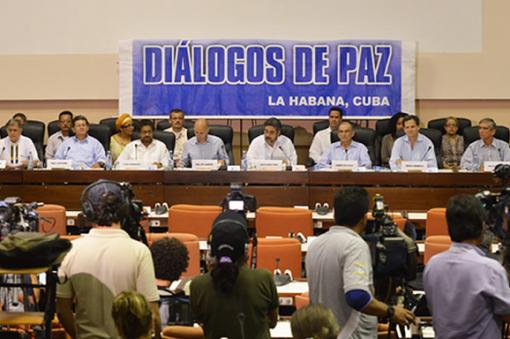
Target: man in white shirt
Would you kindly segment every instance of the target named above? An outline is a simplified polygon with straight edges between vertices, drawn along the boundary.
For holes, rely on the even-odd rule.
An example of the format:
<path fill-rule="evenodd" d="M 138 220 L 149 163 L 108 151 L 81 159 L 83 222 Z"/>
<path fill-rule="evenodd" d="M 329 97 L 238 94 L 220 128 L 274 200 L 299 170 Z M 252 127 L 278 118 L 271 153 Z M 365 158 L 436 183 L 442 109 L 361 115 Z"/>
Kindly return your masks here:
<path fill-rule="evenodd" d="M 124 149 L 117 160 L 117 164 L 121 161 L 130 160 L 139 161 L 143 163 L 148 167 L 153 166 L 160 168 L 166 165 L 169 159 L 169 153 L 166 145 L 162 142 L 153 138 L 154 127 L 152 121 L 145 119 L 140 121 L 140 139 L 132 141 Z"/>
<path fill-rule="evenodd" d="M 169 114 L 169 120 L 171 127 L 164 131 L 172 133 L 175 135 L 175 144 L 173 153 L 176 166 L 180 166 L 184 145 L 188 139 L 187 134 L 187 129 L 183 127 L 184 118 L 185 114 L 181 109 L 172 109 Z"/>
<path fill-rule="evenodd" d="M 29 156 L 31 155 L 33 160 L 33 166 L 37 166 L 39 160 L 37 151 L 31 139 L 22 135 L 22 126 L 19 120 L 15 119 L 10 119 L 6 125 L 8 136 L 0 140 L 0 159 L 6 161 L 6 166 L 10 168 L 27 168 Z"/>
<path fill-rule="evenodd" d="M 46 159 L 53 159 L 56 152 L 60 146 L 65 140 L 69 138 L 70 134 L 73 116 L 73 113 L 69 111 L 62 111 L 59 115 L 59 125 L 60 131 L 53 134 L 48 138 L 45 154 Z"/>
<path fill-rule="evenodd" d="M 314 137 L 311 145 L 309 151 L 309 157 L 314 160 L 315 163 L 319 163 L 322 156 L 329 148 L 331 144 L 331 133 L 335 132 L 336 133 L 340 124 L 342 121 L 343 114 L 343 110 L 339 107 L 334 106 L 330 108 L 328 115 L 329 127 L 317 132 Z"/>
<path fill-rule="evenodd" d="M 276 118 L 269 118 L 264 123 L 264 134 L 257 137 L 252 141 L 248 149 L 246 157 L 249 165 L 252 160 L 281 160 L 285 163 L 290 166 L 297 164 L 297 154 L 291 140 L 287 137 L 281 134 L 281 122 Z"/>

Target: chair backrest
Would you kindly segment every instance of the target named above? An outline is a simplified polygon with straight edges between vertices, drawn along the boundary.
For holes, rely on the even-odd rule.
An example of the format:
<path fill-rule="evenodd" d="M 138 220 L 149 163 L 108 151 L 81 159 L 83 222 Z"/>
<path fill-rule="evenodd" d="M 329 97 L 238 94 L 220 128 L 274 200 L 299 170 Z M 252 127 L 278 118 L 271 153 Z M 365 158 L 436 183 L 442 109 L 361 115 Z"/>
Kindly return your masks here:
<path fill-rule="evenodd" d="M 113 117 L 109 118 L 101 119 L 99 122 L 99 124 L 105 125 L 109 127 L 112 135 L 116 133 L 117 132 L 115 124 L 117 118 Z"/>
<path fill-rule="evenodd" d="M 446 122 L 447 118 L 440 118 L 438 119 L 434 119 L 429 121 L 427 125 L 428 128 L 440 130 L 442 134 L 445 134 L 445 131 L 444 126 Z M 462 132 L 464 128 L 469 127 L 472 125 L 471 120 L 464 118 L 456 118 L 458 123 L 458 134 L 462 135 Z"/>
<path fill-rule="evenodd" d="M 257 125 L 249 128 L 248 133 L 249 142 L 251 143 L 253 139 L 260 135 L 264 134 L 264 126 L 262 125 Z M 293 143 L 294 141 L 294 134 L 295 136 L 294 128 L 293 126 L 282 124 L 282 127 L 281 134 L 287 136 Z"/>
<path fill-rule="evenodd" d="M 156 128 L 158 130 L 165 130 L 169 128 L 170 128 L 170 122 L 167 120 L 162 120 L 157 123 Z M 184 128 L 188 129 L 193 129 L 194 125 L 194 121 L 189 120 L 185 120 L 183 123 Z"/>
<path fill-rule="evenodd" d="M 430 258 L 437 254 L 448 250 L 451 244 L 451 240 L 449 236 L 442 235 L 437 235 L 435 236 L 430 236 L 425 239 L 424 260 L 425 266 L 429 262 Z"/>
<path fill-rule="evenodd" d="M 426 237 L 438 235 L 449 235 L 448 231 L 448 227 L 446 219 L 446 208 L 433 208 L 427 211 L 426 226 Z"/>
<path fill-rule="evenodd" d="M 53 120 L 47 124 L 47 127 L 48 137 L 57 132 L 60 130 L 59 124 L 59 120 Z"/>
<path fill-rule="evenodd" d="M 381 146 L 383 137 L 387 134 L 391 133 L 390 128 L 390 119 L 381 119 L 376 121 L 375 132 L 374 150 L 375 154 L 375 165 L 380 166 L 382 162 L 381 159 Z"/>
<path fill-rule="evenodd" d="M 35 146 L 38 153 L 39 160 L 43 160 L 44 137 L 45 129 L 46 128 L 44 123 L 39 121 L 35 121 L 29 120 L 23 126 L 23 130 L 21 134 L 31 139 Z"/>
<path fill-rule="evenodd" d="M 294 298 L 294 303 L 296 310 L 297 310 L 309 304 L 310 302 L 309 294 L 305 292 L 299 295 L 296 295 Z"/>
<path fill-rule="evenodd" d="M 234 164 L 233 153 L 233 129 L 231 126 L 221 125 L 209 125 L 209 134 L 216 136 L 222 139 L 228 156 L 229 156 L 229 160 L 230 164 Z M 187 133 L 188 139 L 192 138 L 195 134 L 193 128 L 188 128 Z"/>
<path fill-rule="evenodd" d="M 169 231 L 173 233 L 190 233 L 195 235 L 204 240 L 208 238 L 213 222 L 222 211 L 221 206 L 209 205 L 197 205 L 177 204 L 170 207 L 168 215 L 168 219 Z"/>
<path fill-rule="evenodd" d="M 56 233 L 60 235 L 66 235 L 67 233 L 66 227 L 67 223 L 66 214 L 66 210 L 64 206 L 51 204 L 46 204 L 39 207 L 36 210 L 39 216 L 39 232 L 44 233 Z"/>
<path fill-rule="evenodd" d="M 188 250 L 189 260 L 188 266 L 185 272 L 183 272 L 182 277 L 192 277 L 196 276 L 200 274 L 200 250 L 199 239 L 196 235 L 188 233 L 147 233 L 147 239 L 150 247 L 155 241 L 165 238 L 175 238 L 179 240 L 186 246 Z"/>
<path fill-rule="evenodd" d="M 257 236 L 263 237 L 270 236 L 275 236 L 288 237 L 290 232 L 295 233 L 301 232 L 306 237 L 313 235 L 313 228 L 312 211 L 305 209 L 286 207 L 259 207 L 256 212 L 256 224 Z"/>
<path fill-rule="evenodd" d="M 175 143 L 175 136 L 173 133 L 157 130 L 155 130 L 153 135 L 154 139 L 156 139 L 164 143 L 169 151 L 174 151 Z"/>
<path fill-rule="evenodd" d="M 301 277 L 302 263 L 301 244 L 297 239 L 289 238 L 257 238 L 257 268 L 264 268 L 272 272 L 277 268 L 279 268 L 283 274 L 285 270 L 289 269 L 292 273 L 293 279 Z"/>
<path fill-rule="evenodd" d="M 110 151 L 109 150 L 110 139 L 112 134 L 109 126 L 104 124 L 90 124 L 88 134 L 93 137 L 97 139 L 103 146 L 106 152 Z"/>
<path fill-rule="evenodd" d="M 321 130 L 325 129 L 329 127 L 329 119 L 326 119 L 318 121 L 313 124 L 313 135 L 314 135 Z"/>
<path fill-rule="evenodd" d="M 164 339 L 204 339 L 204 333 L 201 327 L 200 327 L 172 325 L 164 327 L 161 333 L 161 337 Z"/>
<path fill-rule="evenodd" d="M 472 127 L 468 127 L 464 128 L 462 133 L 464 137 L 464 141 L 465 147 L 466 147 L 473 142 L 479 139 L 480 139 L 479 132 L 479 127 L 477 126 L 470 126 Z M 507 127 L 503 126 L 496 126 L 495 138 L 499 139 L 508 143 L 510 138 L 510 131 Z"/>

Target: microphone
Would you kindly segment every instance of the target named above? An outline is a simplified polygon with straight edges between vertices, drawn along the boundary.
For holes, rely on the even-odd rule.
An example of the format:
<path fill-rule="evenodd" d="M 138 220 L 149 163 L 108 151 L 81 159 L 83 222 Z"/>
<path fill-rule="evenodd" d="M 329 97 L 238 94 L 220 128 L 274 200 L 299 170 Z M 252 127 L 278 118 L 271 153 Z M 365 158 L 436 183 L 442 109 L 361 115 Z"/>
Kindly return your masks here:
<path fill-rule="evenodd" d="M 66 159 L 69 152 L 71 148 L 71 146 L 68 146 L 64 154 L 64 157 L 62 158 Z"/>
<path fill-rule="evenodd" d="M 502 160 L 501 151 L 501 149 L 499 148 L 497 148 L 499 159 L 500 160 Z"/>
<path fill-rule="evenodd" d="M 139 160 L 137 158 L 137 154 L 138 144 L 133 145 L 135 146 L 135 160 Z"/>
<path fill-rule="evenodd" d="M 0 154 L 0 158 L 1 158 L 6 148 L 7 147 L 3 146 L 1 151 Z"/>
<path fill-rule="evenodd" d="M 292 163 L 290 158 L 284 150 L 282 146 L 280 145 L 278 145 L 278 150 L 279 148 L 284 155 L 285 156 L 288 163 L 287 166 L 292 166 Z"/>
<path fill-rule="evenodd" d="M 433 147 L 429 146 L 426 151 L 422 157 L 420 161 L 424 161 L 425 158 L 428 153 L 431 149 Z"/>
<path fill-rule="evenodd" d="M 345 160 L 348 160 L 348 149 L 344 149 L 345 153 Z"/>
<path fill-rule="evenodd" d="M 237 315 L 237 318 L 239 322 L 240 327 L 241 339 L 245 339 L 245 331 L 244 326 L 245 314 L 241 312 Z"/>

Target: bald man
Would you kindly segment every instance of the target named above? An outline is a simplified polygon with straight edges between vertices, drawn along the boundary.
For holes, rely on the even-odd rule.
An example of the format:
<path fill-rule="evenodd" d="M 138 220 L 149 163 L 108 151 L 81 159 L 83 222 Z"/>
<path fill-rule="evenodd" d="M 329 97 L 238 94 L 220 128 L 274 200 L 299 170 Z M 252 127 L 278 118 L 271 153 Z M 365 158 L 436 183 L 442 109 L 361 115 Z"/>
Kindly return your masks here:
<path fill-rule="evenodd" d="M 195 136 L 187 141 L 184 145 L 182 160 L 183 166 L 187 167 L 191 167 L 192 160 L 217 159 L 222 167 L 228 165 L 228 158 L 223 141 L 218 137 L 208 134 L 209 130 L 207 120 L 203 119 L 198 119 L 195 123 L 194 128 Z"/>

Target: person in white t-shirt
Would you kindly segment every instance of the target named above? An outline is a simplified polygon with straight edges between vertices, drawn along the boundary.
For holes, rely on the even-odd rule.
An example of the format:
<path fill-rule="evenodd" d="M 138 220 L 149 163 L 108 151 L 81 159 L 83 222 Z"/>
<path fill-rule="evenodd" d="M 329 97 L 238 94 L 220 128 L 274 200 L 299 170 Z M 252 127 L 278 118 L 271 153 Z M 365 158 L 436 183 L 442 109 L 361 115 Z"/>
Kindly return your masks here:
<path fill-rule="evenodd" d="M 175 135 L 175 144 L 173 153 L 174 157 L 175 165 L 179 167 L 182 156 L 184 145 L 188 139 L 187 134 L 187 129 L 183 127 L 185 117 L 185 113 L 180 109 L 172 109 L 169 114 L 169 120 L 171 127 L 164 131 L 172 133 Z"/>
<path fill-rule="evenodd" d="M 329 148 L 331 144 L 331 133 L 336 133 L 341 123 L 342 123 L 343 111 L 340 107 L 331 107 L 328 114 L 329 127 L 325 129 L 318 131 L 315 135 L 312 141 L 309 151 L 309 156 L 315 163 L 319 163 L 322 156 Z"/>
<path fill-rule="evenodd" d="M 45 155 L 46 159 L 52 159 L 60 146 L 63 142 L 69 138 L 71 130 L 73 115 L 73 113 L 69 111 L 62 111 L 59 115 L 59 121 L 58 119 L 60 131 L 53 134 L 48 138 L 47 147 L 46 145 Z"/>
<path fill-rule="evenodd" d="M 15 119 L 11 119 L 7 122 L 6 127 L 8 136 L 0 140 L 0 160 L 6 160 L 6 166 L 10 168 L 26 168 L 28 164 L 28 160 L 31 154 L 34 167 L 38 165 L 39 160 L 37 151 L 31 139 L 22 135 L 23 128 L 19 120 Z"/>

